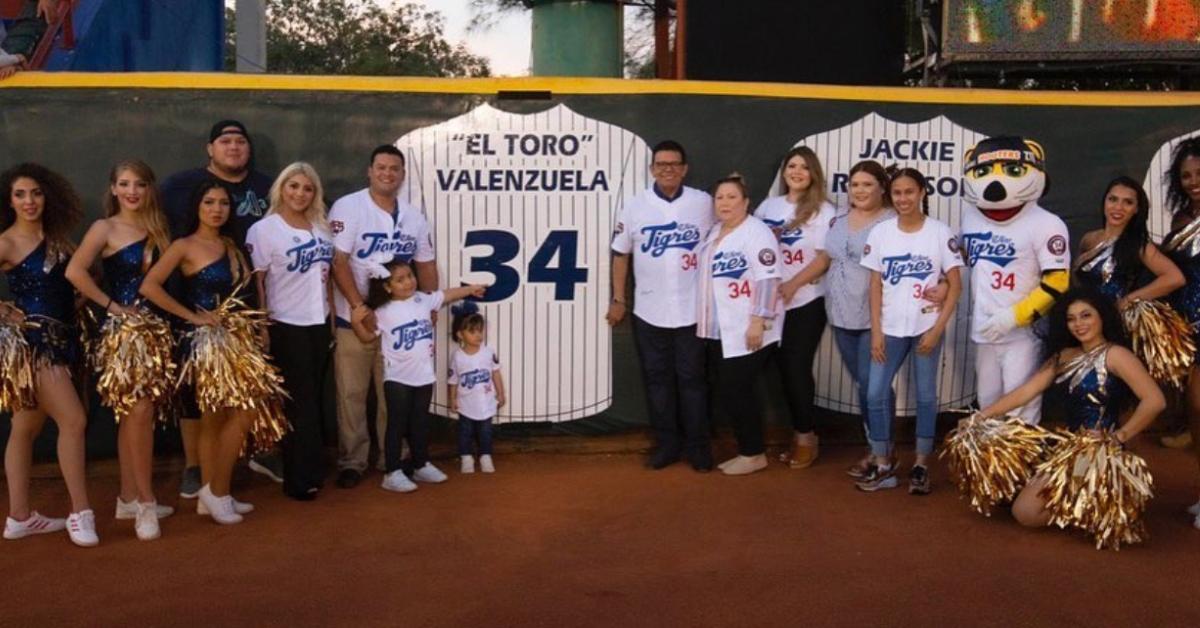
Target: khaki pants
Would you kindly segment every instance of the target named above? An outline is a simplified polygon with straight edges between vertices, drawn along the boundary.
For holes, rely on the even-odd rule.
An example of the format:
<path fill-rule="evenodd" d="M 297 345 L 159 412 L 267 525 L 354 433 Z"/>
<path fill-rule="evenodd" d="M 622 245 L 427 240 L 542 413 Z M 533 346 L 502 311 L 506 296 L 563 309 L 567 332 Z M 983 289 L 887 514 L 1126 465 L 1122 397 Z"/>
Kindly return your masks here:
<path fill-rule="evenodd" d="M 361 473 L 367 469 L 370 442 L 366 414 L 366 403 L 368 387 L 373 379 L 375 385 L 376 407 L 376 432 L 378 436 L 379 456 L 383 459 L 383 436 L 386 431 L 386 407 L 383 389 L 382 358 L 378 339 L 363 344 L 351 329 L 337 328 L 336 333 L 336 345 L 334 357 L 335 380 L 337 392 L 338 448 L 338 469 L 352 469 Z"/>

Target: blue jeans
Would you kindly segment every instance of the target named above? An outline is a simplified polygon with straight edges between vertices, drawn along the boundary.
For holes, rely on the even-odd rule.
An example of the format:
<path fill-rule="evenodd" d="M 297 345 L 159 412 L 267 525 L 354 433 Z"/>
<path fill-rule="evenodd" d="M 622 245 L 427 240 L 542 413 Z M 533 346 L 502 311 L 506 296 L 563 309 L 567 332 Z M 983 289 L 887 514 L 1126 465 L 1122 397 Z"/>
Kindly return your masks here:
<path fill-rule="evenodd" d="M 458 425 L 458 448 L 460 456 L 472 455 L 474 442 L 478 441 L 478 452 L 479 456 L 492 454 L 492 431 L 493 419 L 479 420 L 460 414 Z"/>
<path fill-rule="evenodd" d="M 862 415 L 864 434 L 869 434 L 867 387 L 871 364 L 870 341 L 870 330 L 853 330 L 830 326 L 834 334 L 834 340 L 839 352 L 852 379 L 857 387 L 859 408 Z M 893 393 L 891 408 L 894 416 L 894 395 Z"/>
<path fill-rule="evenodd" d="M 937 379 L 942 343 L 938 343 L 929 354 L 922 355 L 914 351 L 921 336 L 905 337 L 885 336 L 886 361 L 882 364 L 871 360 L 867 395 L 868 403 L 869 431 L 868 435 L 873 455 L 884 456 L 889 454 L 892 437 L 891 429 L 895 411 L 895 396 L 892 386 L 895 376 L 911 352 L 913 356 L 913 373 L 916 386 L 917 408 L 916 434 L 917 440 L 916 450 L 919 455 L 927 455 L 933 452 L 937 414 Z"/>

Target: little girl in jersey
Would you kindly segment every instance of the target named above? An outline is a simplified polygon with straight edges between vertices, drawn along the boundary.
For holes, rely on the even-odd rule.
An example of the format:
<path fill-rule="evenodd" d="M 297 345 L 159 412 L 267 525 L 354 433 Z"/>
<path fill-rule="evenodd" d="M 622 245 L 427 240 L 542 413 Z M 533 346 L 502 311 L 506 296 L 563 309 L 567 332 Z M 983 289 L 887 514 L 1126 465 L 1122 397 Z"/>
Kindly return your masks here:
<path fill-rule="evenodd" d="M 354 310 L 351 323 L 355 334 L 364 342 L 380 341 L 383 358 L 385 404 L 388 416 L 384 439 L 386 474 L 381 486 L 386 490 L 406 493 L 417 489 L 412 480 L 438 484 L 448 479 L 445 474 L 429 462 L 428 447 L 429 417 L 428 412 L 435 382 L 433 324 L 432 313 L 447 303 L 471 296 L 481 297 L 486 289 L 481 285 L 471 285 L 429 293 L 417 292 L 415 272 L 410 263 L 394 260 L 385 265 L 371 264 L 368 269 L 371 278 L 366 302 L 369 307 Z M 407 440 L 412 454 L 401 467 L 401 439 Z"/>
<path fill-rule="evenodd" d="M 450 409 L 459 414 L 458 446 L 461 459 L 461 474 L 474 473 L 473 441 L 477 441 L 480 470 L 484 473 L 495 472 L 492 456 L 492 423 L 498 409 L 505 404 L 505 390 L 499 367 L 498 357 L 492 349 L 483 343 L 486 323 L 474 302 L 465 302 L 453 307 L 452 337 L 461 347 L 451 358 L 448 382 L 448 396 Z"/>

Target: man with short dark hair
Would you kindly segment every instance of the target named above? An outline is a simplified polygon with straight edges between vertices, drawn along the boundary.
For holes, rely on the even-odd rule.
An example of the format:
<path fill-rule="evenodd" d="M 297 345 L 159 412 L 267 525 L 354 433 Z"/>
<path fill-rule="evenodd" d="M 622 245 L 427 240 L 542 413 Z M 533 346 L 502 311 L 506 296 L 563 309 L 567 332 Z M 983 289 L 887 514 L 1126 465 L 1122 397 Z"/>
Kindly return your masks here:
<path fill-rule="evenodd" d="M 160 192 L 172 239 L 190 235 L 183 232 L 190 223 L 189 214 L 196 210 L 188 206 L 194 187 L 212 176 L 224 181 L 231 196 L 231 234 L 245 255 L 245 236 L 250 227 L 264 215 L 269 205 L 269 192 L 273 182 L 270 177 L 253 169 L 253 155 L 252 144 L 245 126 L 237 120 L 222 120 L 211 126 L 206 147 L 209 162 L 203 167 L 174 173 L 161 182 Z M 197 416 L 181 417 L 180 429 L 185 455 L 185 468 L 180 488 L 181 497 L 194 498 L 201 488 L 198 443 L 200 425 Z M 277 455 L 257 455 L 250 463 L 250 468 L 282 483 L 282 463 Z M 179 289 L 178 280 L 172 280 L 168 287 L 174 292 Z"/>
<path fill-rule="evenodd" d="M 687 172 L 686 152 L 678 142 L 666 140 L 653 147 L 651 168 L 652 186 L 626 202 L 618 218 L 612 245 L 612 299 L 606 319 L 612 326 L 620 322 L 626 314 L 626 283 L 632 254 L 635 285 L 633 328 L 646 389 L 650 423 L 656 436 L 657 448 L 648 463 L 651 468 L 662 469 L 685 456 L 696 471 L 711 471 L 712 465 L 705 374 L 705 346 L 696 333 L 696 286 L 702 273 L 698 268 L 697 248 L 714 222 L 712 198 L 707 193 L 682 185 Z"/>
<path fill-rule="evenodd" d="M 369 285 L 368 263 L 385 264 L 396 259 L 414 262 L 419 290 L 425 292 L 437 291 L 438 277 L 429 227 L 421 210 L 400 200 L 398 194 L 405 177 L 405 157 L 394 145 L 381 145 L 372 151 L 367 172 L 368 187 L 338 199 L 330 211 L 330 224 L 334 239 L 333 279 L 337 289 L 334 295 L 336 322 L 335 372 L 339 442 L 338 486 L 344 488 L 356 487 L 367 467 L 370 443 L 366 415 L 367 386 L 374 380 L 376 405 L 376 431 L 381 448 L 387 420 L 383 393 L 382 358 L 378 340 L 364 344 L 350 328 L 351 312 L 368 307 L 365 302 Z M 414 480 L 426 482 L 442 482 L 447 477 L 430 463 L 412 472 Z M 416 485 L 404 479 L 396 490 L 414 490 Z M 374 328 L 373 314 L 368 313 L 367 328 Z"/>

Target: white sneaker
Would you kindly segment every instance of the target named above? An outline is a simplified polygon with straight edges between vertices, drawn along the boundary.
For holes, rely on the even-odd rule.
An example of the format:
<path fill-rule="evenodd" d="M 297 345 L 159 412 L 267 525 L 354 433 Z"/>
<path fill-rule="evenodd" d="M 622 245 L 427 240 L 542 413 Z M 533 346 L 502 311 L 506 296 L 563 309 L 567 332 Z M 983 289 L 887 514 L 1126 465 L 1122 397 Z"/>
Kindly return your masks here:
<path fill-rule="evenodd" d="M 413 475 L 413 479 L 420 482 L 431 483 L 439 483 L 444 482 L 449 478 L 444 473 L 430 462 L 426 462 L 423 466 L 415 471 Z"/>
<path fill-rule="evenodd" d="M 208 514 L 219 524 L 228 525 L 239 523 L 243 520 L 242 516 L 234 511 L 233 498 L 229 495 L 218 497 L 213 494 L 209 485 L 204 485 L 198 494 L 198 505 L 197 510 L 198 514 Z M 202 508 L 205 512 L 201 513 Z"/>
<path fill-rule="evenodd" d="M 1200 529 L 1200 514 L 1198 514 L 1194 520 L 1193 525 L 1196 529 Z"/>
<path fill-rule="evenodd" d="M 114 519 L 120 520 L 131 520 L 136 519 L 139 510 L 138 501 L 125 502 L 118 495 Z M 156 504 L 156 514 L 158 519 L 163 519 L 171 516 L 174 512 L 174 508 L 164 505 Z"/>
<path fill-rule="evenodd" d="M 1187 512 L 1192 515 L 1196 516 L 1200 516 L 1200 501 L 1192 505 L 1187 508 Z"/>
<path fill-rule="evenodd" d="M 465 474 L 473 474 L 475 471 L 475 464 L 474 457 L 470 455 L 463 455 L 461 458 L 461 462 L 460 473 Z"/>
<path fill-rule="evenodd" d="M 255 506 L 252 504 L 239 501 L 235 498 L 233 500 L 233 506 L 235 514 L 243 515 L 251 513 L 255 510 Z M 203 502 L 197 501 L 197 515 L 209 515 L 210 511 L 204 506 Z"/>
<path fill-rule="evenodd" d="M 398 469 L 385 475 L 381 485 L 383 489 L 394 492 L 407 493 L 417 490 L 418 486 L 407 477 L 402 470 Z"/>
<path fill-rule="evenodd" d="M 51 518 L 40 515 L 37 511 L 32 511 L 29 517 L 23 521 L 18 521 L 10 517 L 7 518 L 3 537 L 10 540 L 14 540 L 34 535 L 63 531 L 66 527 L 66 520 L 59 518 Z"/>
<path fill-rule="evenodd" d="M 148 503 L 139 503 L 135 523 L 135 531 L 139 540 L 153 540 L 161 537 L 161 532 L 158 520 L 156 501 Z"/>
<path fill-rule="evenodd" d="M 486 454 L 480 456 L 479 463 L 480 461 L 480 470 L 484 473 L 494 473 L 495 469 L 492 457 L 493 456 Z"/>
<path fill-rule="evenodd" d="M 71 541 L 81 547 L 91 547 L 97 545 L 99 540 L 95 530 L 94 512 L 90 509 L 75 513 L 71 513 L 67 519 L 66 526 Z"/>

